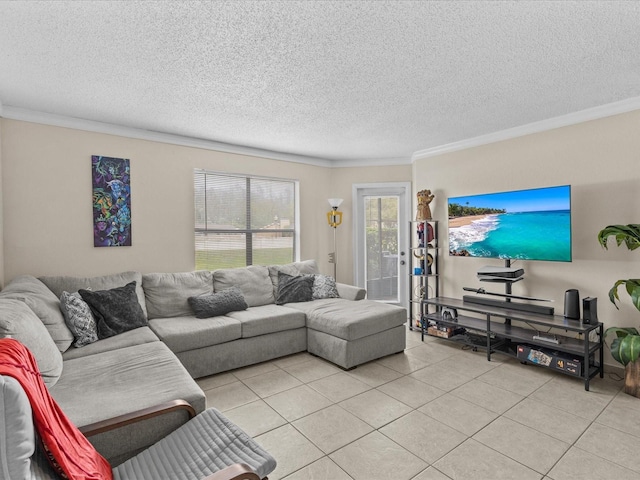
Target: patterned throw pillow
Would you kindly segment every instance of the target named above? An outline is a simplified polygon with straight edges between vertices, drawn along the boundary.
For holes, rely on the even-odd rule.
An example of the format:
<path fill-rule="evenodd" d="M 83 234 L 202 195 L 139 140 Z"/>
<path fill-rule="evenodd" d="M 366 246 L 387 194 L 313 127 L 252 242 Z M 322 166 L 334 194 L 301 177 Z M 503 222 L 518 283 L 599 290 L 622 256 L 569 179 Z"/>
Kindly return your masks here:
<path fill-rule="evenodd" d="M 78 292 L 72 293 L 63 291 L 60 300 L 60 308 L 63 314 L 66 324 L 73 334 L 75 339 L 74 346 L 79 348 L 94 342 L 98 340 L 97 331 L 97 326 L 89 305 L 83 300 Z"/>
<path fill-rule="evenodd" d="M 208 318 L 216 316 L 224 315 L 229 312 L 236 311 L 246 310 L 248 307 L 241 290 L 237 287 L 231 287 L 219 292 L 189 297 L 188 301 L 195 314 L 196 318 Z"/>
<path fill-rule="evenodd" d="M 336 285 L 335 278 L 320 274 L 315 274 L 314 277 L 312 296 L 314 300 L 318 299 L 331 298 L 339 298 L 339 294 Z"/>

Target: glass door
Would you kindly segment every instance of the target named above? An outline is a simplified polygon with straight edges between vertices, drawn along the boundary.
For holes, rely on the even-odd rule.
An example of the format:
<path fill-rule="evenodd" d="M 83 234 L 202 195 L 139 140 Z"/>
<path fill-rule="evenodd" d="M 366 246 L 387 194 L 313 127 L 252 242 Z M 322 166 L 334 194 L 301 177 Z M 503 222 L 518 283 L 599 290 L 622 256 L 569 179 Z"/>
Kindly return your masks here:
<path fill-rule="evenodd" d="M 356 250 L 356 284 L 367 289 L 367 299 L 401 305 L 405 303 L 407 256 L 405 224 L 407 208 L 405 204 L 407 196 L 406 189 L 401 186 L 395 187 L 382 185 L 378 187 L 370 186 L 357 189 L 356 198 Z"/>

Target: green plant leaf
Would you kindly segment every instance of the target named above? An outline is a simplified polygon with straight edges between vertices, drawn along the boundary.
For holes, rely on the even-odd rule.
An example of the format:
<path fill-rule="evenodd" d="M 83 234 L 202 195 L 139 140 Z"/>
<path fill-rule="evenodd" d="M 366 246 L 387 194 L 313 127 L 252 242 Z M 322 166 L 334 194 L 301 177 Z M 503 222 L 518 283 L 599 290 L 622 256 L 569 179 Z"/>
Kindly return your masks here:
<path fill-rule="evenodd" d="M 640 279 L 630 279 L 626 280 L 618 280 L 610 290 L 608 295 L 611 302 L 615 305 L 618 310 L 619 308 L 616 302 L 620 300 L 618 292 L 618 287 L 624 284 L 627 292 L 630 296 L 633 304 L 636 308 L 636 309 L 640 311 Z"/>
<path fill-rule="evenodd" d="M 636 335 L 627 335 L 623 337 L 614 339 L 611 346 L 611 353 L 614 359 L 625 366 L 629 363 L 637 360 L 640 355 L 640 336 Z"/>
<path fill-rule="evenodd" d="M 608 327 L 604 333 L 604 337 L 607 337 L 611 333 L 615 333 L 618 338 L 622 338 L 628 335 L 636 335 L 640 336 L 640 332 L 636 328 L 630 327 Z"/>
<path fill-rule="evenodd" d="M 614 236 L 618 246 L 620 246 L 624 243 L 630 251 L 640 247 L 640 224 L 630 224 L 628 225 L 610 225 L 606 227 L 598 233 L 598 240 L 602 247 L 608 250 L 607 241 L 610 236 Z"/>

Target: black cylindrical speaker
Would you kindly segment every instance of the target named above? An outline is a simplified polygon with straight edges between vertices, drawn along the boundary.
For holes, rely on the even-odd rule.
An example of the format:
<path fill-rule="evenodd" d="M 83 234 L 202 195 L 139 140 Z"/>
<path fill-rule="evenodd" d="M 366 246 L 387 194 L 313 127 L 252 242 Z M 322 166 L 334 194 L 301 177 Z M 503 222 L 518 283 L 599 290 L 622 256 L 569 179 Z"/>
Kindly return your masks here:
<path fill-rule="evenodd" d="M 597 309 L 597 298 L 587 297 L 583 299 L 583 323 L 588 324 L 598 324 Z"/>
<path fill-rule="evenodd" d="M 570 289 L 565 292 L 564 313 L 564 317 L 570 319 L 580 319 L 580 314 L 579 293 L 577 289 Z"/>

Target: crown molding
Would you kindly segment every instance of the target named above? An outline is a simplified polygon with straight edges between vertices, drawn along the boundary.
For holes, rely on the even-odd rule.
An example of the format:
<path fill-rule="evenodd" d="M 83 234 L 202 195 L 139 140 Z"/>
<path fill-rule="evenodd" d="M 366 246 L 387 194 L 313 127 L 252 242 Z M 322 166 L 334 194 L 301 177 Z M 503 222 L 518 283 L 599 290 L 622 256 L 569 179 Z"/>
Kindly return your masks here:
<path fill-rule="evenodd" d="M 640 96 L 629 99 L 591 108 L 544 120 L 464 140 L 417 151 L 412 156 L 412 162 L 418 160 L 466 149 L 512 139 L 523 136 L 599 119 L 640 109 Z"/>
<path fill-rule="evenodd" d="M 37 111 L 11 106 L 2 107 L 0 102 L 0 116 L 10 119 L 112 135 L 196 148 L 257 157 L 324 167 L 357 167 L 372 166 L 407 165 L 411 164 L 411 157 L 401 158 L 395 158 L 339 160 L 293 154 L 237 145 L 178 135 L 136 128 Z"/>
<path fill-rule="evenodd" d="M 384 158 L 358 159 L 338 160 L 333 161 L 332 167 L 337 168 L 360 167 L 383 166 L 411 165 L 412 161 L 412 157 L 408 156 L 406 157 Z"/>
<path fill-rule="evenodd" d="M 327 159 L 279 152 L 218 142 L 197 138 L 159 132 L 66 116 L 36 111 L 10 106 L 4 106 L 4 118 L 93 132 L 183 146 L 265 158 L 325 167 L 334 167 L 334 161 Z"/>

